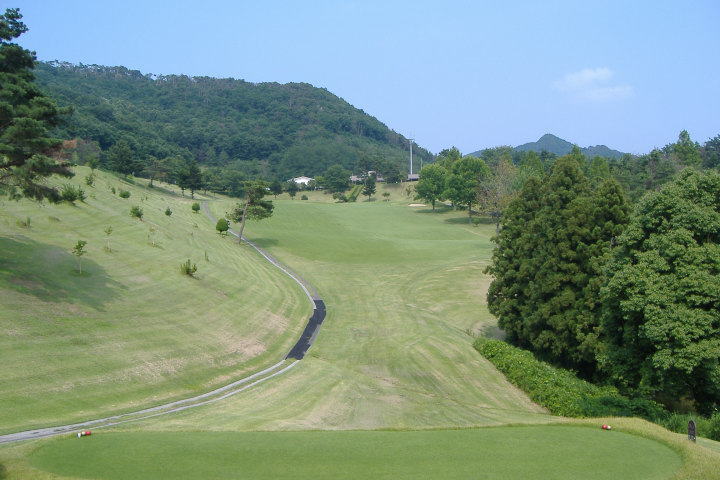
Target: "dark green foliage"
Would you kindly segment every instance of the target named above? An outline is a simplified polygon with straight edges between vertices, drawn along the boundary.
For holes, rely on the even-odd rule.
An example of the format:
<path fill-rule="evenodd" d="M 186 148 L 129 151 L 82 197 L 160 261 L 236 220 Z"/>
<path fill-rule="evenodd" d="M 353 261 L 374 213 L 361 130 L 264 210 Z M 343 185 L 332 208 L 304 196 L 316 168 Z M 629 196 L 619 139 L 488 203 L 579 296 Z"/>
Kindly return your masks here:
<path fill-rule="evenodd" d="M 228 230 L 229 230 L 229 225 L 228 221 L 224 218 L 221 218 L 217 221 L 215 229 L 218 231 L 220 235 L 226 235 Z"/>
<path fill-rule="evenodd" d="M 332 193 L 339 193 L 344 192 L 348 189 L 350 182 L 350 172 L 341 166 L 336 164 L 328 168 L 323 175 L 323 188 Z"/>
<path fill-rule="evenodd" d="M 353 186 L 349 193 L 347 194 L 346 199 L 347 202 L 355 202 L 362 191 L 363 189 L 363 185 L 362 184 Z M 343 194 L 333 194 L 333 198 L 337 198 L 342 195 L 343 196 L 345 195 Z"/>
<path fill-rule="evenodd" d="M 95 174 L 93 173 L 91 173 L 84 177 L 85 184 L 89 186 L 93 186 L 94 184 L 95 178 Z"/>
<path fill-rule="evenodd" d="M 107 155 L 107 165 L 109 169 L 125 175 L 140 173 L 144 166 L 140 163 L 135 154 L 126 141 L 120 140 L 109 148 Z"/>
<path fill-rule="evenodd" d="M 391 195 L 390 193 L 386 191 L 385 193 L 384 191 L 382 195 L 385 199 L 385 201 L 389 201 L 390 195 Z"/>
<path fill-rule="evenodd" d="M 276 180 L 272 182 L 271 182 L 269 186 L 270 194 L 271 192 L 276 199 L 277 195 L 281 194 L 283 190 L 281 181 Z"/>
<path fill-rule="evenodd" d="M 649 193 L 640 201 L 626 230 L 618 239 L 619 245 L 607 270 L 609 277 L 607 287 L 603 289 L 603 310 L 602 327 L 604 348 L 601 357 L 603 367 L 622 388 L 654 396 L 665 401 L 689 398 L 701 411 L 708 412 L 720 405 L 720 175 L 712 172 L 702 174 L 689 169 L 682 172 L 678 179 L 656 192 Z"/>
<path fill-rule="evenodd" d="M 420 178 L 415 187 L 416 195 L 415 199 L 424 201 L 431 203 L 433 211 L 437 200 L 441 199 L 446 186 L 447 170 L 438 164 L 431 164 L 423 167 L 420 173 Z"/>
<path fill-rule="evenodd" d="M 197 267 L 196 264 L 191 263 L 191 259 L 187 259 L 187 261 L 180 264 L 180 273 L 188 276 L 193 277 L 197 271 Z"/>
<path fill-rule="evenodd" d="M 294 198 L 299 190 L 299 186 L 298 185 L 295 181 L 291 180 L 286 184 L 285 188 L 291 199 L 295 199 Z"/>
<path fill-rule="evenodd" d="M 532 177 L 526 182 L 517 199 L 510 203 L 501 220 L 502 228 L 495 239 L 497 247 L 493 253 L 493 264 L 486 270 L 495 277 L 488 291 L 489 310 L 498 317 L 498 325 L 505 330 L 510 341 L 539 353 L 551 361 L 580 370 L 586 377 L 595 373 L 600 283 L 598 279 L 602 269 L 602 260 L 627 221 L 628 207 L 621 187 L 611 180 L 604 182 L 594 192 L 580 169 L 581 157 L 577 149 L 574 154 L 557 160 L 550 175 L 541 182 Z"/>
<path fill-rule="evenodd" d="M 130 216 L 137 218 L 141 220 L 144 214 L 142 209 L 138 206 L 132 206 L 130 210 Z"/>
<path fill-rule="evenodd" d="M 191 208 L 194 213 L 198 213 L 200 209 L 200 205 L 198 202 L 194 202 L 191 206 Z"/>
<path fill-rule="evenodd" d="M 304 194 L 301 196 L 301 200 L 308 200 L 308 196 Z"/>
<path fill-rule="evenodd" d="M 659 404 L 643 399 L 631 399 L 622 395 L 612 386 L 601 387 L 580 379 L 571 371 L 556 367 L 535 358 L 531 353 L 498 340 L 478 338 L 474 344 L 475 348 L 507 377 L 510 382 L 528 394 L 533 401 L 545 407 L 554 415 L 574 417 L 623 416 L 639 416 L 649 419 L 663 418 L 667 414 Z"/>
<path fill-rule="evenodd" d="M 131 194 L 129 191 L 125 190 L 120 190 L 119 192 L 119 196 L 124 199 L 130 198 Z"/>
<path fill-rule="evenodd" d="M 339 192 L 336 192 L 332 194 L 332 198 L 336 200 L 337 200 L 338 203 L 345 203 L 349 202 L 349 200 L 348 196 L 343 193 Z"/>
<path fill-rule="evenodd" d="M 61 115 L 70 110 L 59 109 L 51 99 L 45 96 L 35 84 L 33 70 L 35 62 L 35 53 L 22 48 L 11 41 L 27 31 L 27 27 L 21 22 L 22 16 L 17 9 L 7 9 L 0 17 L 0 193 L 16 199 L 24 196 L 38 200 L 48 199 L 52 201 L 60 201 L 60 196 L 56 189 L 45 184 L 43 180 L 53 174 L 71 178 L 73 174 L 66 162 L 57 162 L 49 156 L 50 152 L 59 148 L 61 141 L 50 136 L 49 130 L 59 125 Z"/>
<path fill-rule="evenodd" d="M 248 178 L 285 179 L 300 175 L 316 176 L 335 163 L 342 163 L 343 168 L 352 169 L 364 152 L 373 152 L 398 168 L 404 169 L 407 150 L 407 139 L 389 129 L 379 121 L 327 91 L 307 84 L 250 83 L 242 80 L 172 75 L 155 77 L 122 67 L 80 66 L 57 62 L 38 64 L 39 83 L 62 104 L 75 106 L 76 114 L 56 132 L 64 138 L 83 138 L 97 141 L 104 150 L 123 139 L 144 163 L 150 154 L 158 158 L 178 156 L 197 159 L 203 166 L 221 166 L 238 163 Z M 425 150 L 414 145 L 414 154 L 428 162 L 433 156 Z"/>
<path fill-rule="evenodd" d="M 539 153 L 545 151 L 558 156 L 567 155 L 572 151 L 574 144 L 551 134 L 544 134 L 538 141 L 528 143 L 515 147 L 513 151 L 520 152 L 533 151 Z M 598 145 L 582 148 L 581 153 L 588 157 L 600 156 L 607 158 L 621 158 L 625 153 L 611 149 L 604 145 Z M 476 151 L 473 155 L 481 153 Z"/>
<path fill-rule="evenodd" d="M 477 191 L 481 181 L 490 174 L 490 170 L 483 160 L 472 156 L 466 156 L 454 162 L 449 169 L 449 173 L 446 177 L 446 185 L 441 197 L 451 201 L 456 206 L 466 206 L 468 210 L 469 221 L 471 220 L 472 214 L 472 205 L 476 203 Z"/>
<path fill-rule="evenodd" d="M 86 197 L 84 190 L 71 184 L 64 184 L 61 190 L 60 195 L 61 200 L 69 203 L 74 204 L 74 202 L 79 200 L 83 202 L 85 201 Z"/>
<path fill-rule="evenodd" d="M 232 221 L 240 224 L 240 229 L 238 233 L 238 241 L 241 242 L 247 218 L 258 220 L 268 218 L 272 215 L 274 207 L 272 201 L 263 200 L 268 192 L 268 183 L 261 181 L 245 182 L 245 202 L 237 204 L 229 214 L 228 218 Z"/>
<path fill-rule="evenodd" d="M 716 412 L 711 417 L 703 417 L 698 415 L 685 413 L 672 413 L 655 421 L 669 430 L 683 434 L 687 434 L 688 426 L 688 422 L 691 420 L 695 421 L 697 430 L 697 435 L 703 437 L 718 441 L 720 441 L 720 412 Z"/>
<path fill-rule="evenodd" d="M 703 165 L 706 168 L 720 168 L 720 135 L 718 135 L 713 138 L 707 141 L 702 149 Z"/>
<path fill-rule="evenodd" d="M 368 197 L 368 200 L 370 200 L 370 197 L 376 193 L 376 180 L 374 176 L 370 174 L 363 183 L 362 194 Z"/>
<path fill-rule="evenodd" d="M 166 212 L 164 212 L 167 217 L 168 215 L 168 217 L 172 215 L 172 212 L 170 208 L 168 207 L 167 206 L 165 211 Z"/>

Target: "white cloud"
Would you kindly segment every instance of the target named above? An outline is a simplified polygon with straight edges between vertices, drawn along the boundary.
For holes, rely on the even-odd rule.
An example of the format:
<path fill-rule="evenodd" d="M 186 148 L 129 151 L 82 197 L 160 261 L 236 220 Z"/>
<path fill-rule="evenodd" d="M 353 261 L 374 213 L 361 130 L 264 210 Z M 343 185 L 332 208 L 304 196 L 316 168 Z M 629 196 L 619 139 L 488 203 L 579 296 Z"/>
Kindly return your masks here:
<path fill-rule="evenodd" d="M 567 74 L 561 79 L 553 83 L 554 87 L 561 92 L 565 93 L 576 99 L 594 102 L 603 102 L 627 98 L 633 95 L 634 91 L 632 85 L 622 84 L 617 84 L 613 82 L 614 72 L 608 68 L 604 67 L 597 68 L 588 68 L 575 72 Z"/>

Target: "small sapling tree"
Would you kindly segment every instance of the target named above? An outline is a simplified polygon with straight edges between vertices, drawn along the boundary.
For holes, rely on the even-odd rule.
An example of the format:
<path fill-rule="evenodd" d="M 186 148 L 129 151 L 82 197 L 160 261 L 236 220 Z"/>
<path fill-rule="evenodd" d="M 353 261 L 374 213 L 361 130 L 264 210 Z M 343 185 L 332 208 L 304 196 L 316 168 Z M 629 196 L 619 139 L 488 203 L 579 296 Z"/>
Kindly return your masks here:
<path fill-rule="evenodd" d="M 84 180 L 86 184 L 87 185 L 92 187 L 94 184 L 95 178 L 95 174 L 93 173 L 91 173 L 86 176 L 85 176 Z"/>
<path fill-rule="evenodd" d="M 191 208 L 194 213 L 198 213 L 200 209 L 200 205 L 198 202 L 194 202 L 191 207 Z"/>
<path fill-rule="evenodd" d="M 84 249 L 87 243 L 86 241 L 82 240 L 78 240 L 77 244 L 73 247 L 72 252 L 76 258 L 78 269 L 79 274 L 83 274 L 82 273 L 81 257 L 86 253 Z"/>
<path fill-rule="evenodd" d="M 277 180 L 276 180 L 271 183 L 269 187 L 270 191 L 274 196 L 276 198 L 283 191 L 281 182 Z"/>
<path fill-rule="evenodd" d="M 143 216 L 144 214 L 142 209 L 138 206 L 133 206 L 130 210 L 130 216 L 136 218 L 137 218 L 142 221 Z"/>
<path fill-rule="evenodd" d="M 192 277 L 194 277 L 194 275 L 197 271 L 197 267 L 196 264 L 192 264 L 190 259 L 187 259 L 187 261 L 180 264 L 180 272 L 185 275 Z"/>
<path fill-rule="evenodd" d="M 385 192 L 381 195 L 384 197 L 386 202 L 389 201 L 390 194 L 389 192 Z"/>
<path fill-rule="evenodd" d="M 130 192 L 125 190 L 120 190 L 119 195 L 122 198 L 126 199 L 130 197 Z"/>
<path fill-rule="evenodd" d="M 307 195 L 305 194 L 304 193 L 301 197 L 301 200 L 307 200 L 309 199 Z"/>
<path fill-rule="evenodd" d="M 172 214 L 171 208 L 167 207 L 164 213 L 165 213 L 166 216 L 171 216 Z"/>
<path fill-rule="evenodd" d="M 109 226 L 103 230 L 106 236 L 106 242 L 105 251 L 108 252 L 112 252 L 111 246 L 110 243 L 110 237 L 113 231 L 113 230 L 112 226 Z"/>
<path fill-rule="evenodd" d="M 227 219 L 223 218 L 220 218 L 217 222 L 215 227 L 221 236 L 226 235 L 228 230 L 229 230 L 229 225 Z"/>

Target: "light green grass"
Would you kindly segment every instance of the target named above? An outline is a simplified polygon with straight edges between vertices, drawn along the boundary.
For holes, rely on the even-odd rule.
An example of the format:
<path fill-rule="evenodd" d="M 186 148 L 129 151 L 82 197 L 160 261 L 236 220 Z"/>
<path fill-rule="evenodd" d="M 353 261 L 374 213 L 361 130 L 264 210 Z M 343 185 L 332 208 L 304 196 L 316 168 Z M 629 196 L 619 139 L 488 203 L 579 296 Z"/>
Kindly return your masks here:
<path fill-rule="evenodd" d="M 130 185 L 109 174 L 100 173 L 94 187 L 85 186 L 82 179 L 90 170 L 80 166 L 72 183 L 83 186 L 89 197 L 85 203 L 53 205 L 2 200 L 0 231 L 0 369 L 3 393 L 0 397 L 0 432 L 73 422 L 152 405 L 195 394 L 231 381 L 244 373 L 277 362 L 288 351 L 312 310 L 298 286 L 256 253 L 218 235 L 204 215 L 191 212 L 192 200 L 166 188 L 149 189 L 141 185 Z M 80 239 L 88 241 L 82 275 L 78 275 L 70 249 Z M 179 263 L 189 258 L 199 266 L 196 279 L 179 274 Z M 146 214 L 142 222 L 129 216 L 130 206 L 140 205 Z M 110 238 L 112 252 L 104 251 L 106 226 L 114 228 Z M 109 187 L 131 191 L 128 200 L 112 194 Z M 30 229 L 17 226 L 17 220 L 31 217 Z M 167 206 L 174 212 L 170 218 L 163 213 Z"/>
<path fill-rule="evenodd" d="M 553 419 L 512 385 L 472 348 L 471 333 L 494 329 L 495 323 L 485 306 L 485 291 L 490 278 L 482 273 L 490 255 L 493 226 L 456 223 L 462 212 L 430 213 L 395 202 L 363 202 L 343 204 L 278 200 L 272 219 L 248 223 L 246 234 L 312 282 L 326 301 L 328 315 L 317 340 L 306 359 L 286 375 L 219 404 L 143 423 L 144 428 L 181 429 L 355 429 L 475 426 L 549 421 Z M 229 210 L 230 202 L 212 204 L 217 214 Z"/>
<path fill-rule="evenodd" d="M 657 442 L 619 432 L 607 432 L 591 428 L 554 426 L 401 432 L 374 431 L 324 432 L 189 432 L 180 435 L 161 432 L 101 434 L 83 439 L 65 438 L 47 443 L 29 458 L 33 467 L 74 478 L 113 479 L 273 479 L 291 478 L 338 479 L 468 479 L 524 479 L 653 480 L 670 478 L 681 465 L 679 456 L 668 447 Z"/>

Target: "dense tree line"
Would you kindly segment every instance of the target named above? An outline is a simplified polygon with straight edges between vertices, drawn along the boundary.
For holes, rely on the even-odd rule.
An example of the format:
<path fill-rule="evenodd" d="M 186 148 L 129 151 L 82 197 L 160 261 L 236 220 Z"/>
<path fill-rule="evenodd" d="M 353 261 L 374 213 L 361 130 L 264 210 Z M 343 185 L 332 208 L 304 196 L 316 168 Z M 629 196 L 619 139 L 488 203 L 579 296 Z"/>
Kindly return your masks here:
<path fill-rule="evenodd" d="M 299 175 L 316 176 L 335 163 L 352 170 L 369 156 L 381 158 L 400 171 L 404 171 L 408 140 L 387 128 L 384 124 L 324 89 L 301 83 L 252 83 L 241 80 L 176 75 L 154 76 L 123 68 L 53 62 L 37 64 L 38 83 L 61 104 L 73 107 L 75 113 L 54 131 L 61 138 L 78 138 L 95 143 L 103 153 L 120 144 L 128 148 L 137 162 L 136 173 L 146 166 L 150 157 L 161 158 L 180 157 L 195 161 L 203 167 L 231 168 L 247 177 L 284 180 Z M 415 156 L 430 161 L 432 154 L 414 145 Z M 112 162 L 103 155 L 103 162 Z"/>
<path fill-rule="evenodd" d="M 553 159 L 549 170 L 540 162 L 534 162 L 541 175 L 531 175 L 518 183 L 520 187 L 502 213 L 492 264 L 487 271 L 495 276 L 488 292 L 489 309 L 496 315 L 509 341 L 557 364 L 577 370 L 586 378 L 611 382 L 627 394 L 648 396 L 671 406 L 681 399 L 707 414 L 720 405 L 720 241 L 720 175 L 710 167 L 716 166 L 716 138 L 699 147 L 683 131 L 677 142 L 639 158 L 634 168 L 637 193 L 645 192 L 633 208 L 617 173 L 630 172 L 629 163 L 584 158 L 577 149 L 567 156 Z"/>

